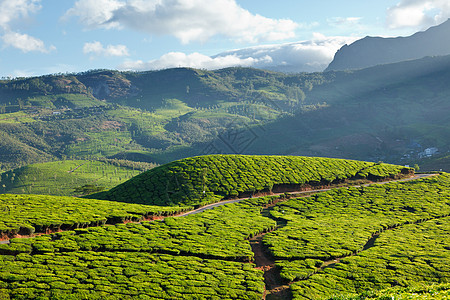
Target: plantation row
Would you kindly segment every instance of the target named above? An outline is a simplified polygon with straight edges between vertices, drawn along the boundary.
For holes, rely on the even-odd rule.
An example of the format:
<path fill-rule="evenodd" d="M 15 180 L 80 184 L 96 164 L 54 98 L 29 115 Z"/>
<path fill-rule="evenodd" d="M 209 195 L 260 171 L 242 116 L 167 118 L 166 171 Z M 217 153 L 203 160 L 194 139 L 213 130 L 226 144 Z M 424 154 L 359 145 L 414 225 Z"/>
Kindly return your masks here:
<path fill-rule="evenodd" d="M 379 179 L 398 175 L 402 172 L 409 173 L 410 169 L 399 166 L 348 160 L 289 156 L 255 156 L 233 155 L 210 155 L 183 159 L 158 167 L 139 175 L 109 191 L 96 194 L 91 196 L 100 199 L 158 205 L 199 205 L 214 202 L 224 198 L 231 198 L 263 191 L 270 191 L 279 186 L 287 186 L 291 188 L 299 188 L 304 184 L 319 185 L 324 185 L 351 178 L 360 178 Z"/>
<path fill-rule="evenodd" d="M 10 245 L 0 245 L 0 263 L 3 267 L 0 271 L 0 299 L 50 298 L 55 299 L 246 299 L 261 299 L 264 291 L 263 272 L 256 270 L 254 265 L 248 263 L 253 257 L 249 243 L 246 239 L 263 231 L 273 229 L 276 225 L 275 221 L 261 216 L 261 207 L 276 200 L 276 197 L 262 197 L 224 206 L 198 214 L 185 217 L 170 217 L 160 221 L 124 224 L 80 229 L 27 239 L 12 239 Z M 247 263 L 229 261 L 231 260 L 247 261 Z"/>
<path fill-rule="evenodd" d="M 288 222 L 287 226 L 267 235 L 264 240 L 271 250 L 275 257 L 283 259 L 300 259 L 311 258 L 326 259 L 348 255 L 361 249 L 373 233 L 382 231 L 388 228 L 402 224 L 416 222 L 420 220 L 433 218 L 450 214 L 450 206 L 448 202 L 450 195 L 450 175 L 448 174 L 417 181 L 392 183 L 383 185 L 373 185 L 369 187 L 351 188 L 342 188 L 304 198 L 280 203 L 272 212 L 273 217 L 282 219 Z"/>
<path fill-rule="evenodd" d="M 48 230 L 55 231 L 61 229 L 71 229 L 83 227 L 101 225 L 107 223 L 115 223 L 122 222 L 126 220 L 139 220 L 153 216 L 166 216 L 185 211 L 191 210 L 193 207 L 171 207 L 149 206 L 136 204 L 118 203 L 101 200 L 85 199 L 69 197 L 63 197 L 39 195 L 14 195 L 2 194 L 0 197 L 0 210 L 1 214 L 0 223 L 0 237 L 13 236 L 19 233 L 23 235 L 29 235 L 35 232 L 45 232 Z"/>
<path fill-rule="evenodd" d="M 313 275 L 306 281 L 300 281 L 290 286 L 296 299 L 302 299 L 306 296 L 313 298 L 318 298 L 324 295 L 332 295 L 339 292 L 354 294 L 369 290 L 385 289 L 394 286 L 425 286 L 440 283 L 450 283 L 450 252 L 448 248 L 448 238 L 450 234 L 450 217 L 437 220 L 433 220 L 418 224 L 410 224 L 394 230 L 383 232 L 375 242 L 375 246 L 355 256 L 346 258 L 332 268 L 327 268 L 323 272 Z"/>
<path fill-rule="evenodd" d="M 296 299 L 329 297 L 337 293 L 360 293 L 367 290 L 381 289 L 396 285 L 409 286 L 418 283 L 426 285 L 436 282 L 450 282 L 450 251 L 448 251 L 448 238 L 450 229 L 450 209 L 450 174 L 442 175 L 415 181 L 393 183 L 360 188 L 338 189 L 306 198 L 293 199 L 279 204 L 271 212 L 272 216 L 287 222 L 286 226 L 265 235 L 263 240 L 277 260 L 276 264 L 281 268 L 281 276 L 288 281 L 299 281 L 291 286 Z M 348 256 L 332 267 L 320 268 L 327 265 L 326 261 Z M 368 241 L 374 233 L 381 233 L 377 240 Z"/>
<path fill-rule="evenodd" d="M 112 226 L 95 227 L 41 236 L 31 239 L 12 239 L 10 245 L 0 245 L 0 251 L 7 254 L 26 253 L 43 253 L 89 251 L 122 251 L 135 252 L 139 251 L 174 254 L 193 255 L 208 258 L 217 258 L 229 260 L 248 261 L 253 260 L 253 253 L 247 239 L 261 232 L 276 228 L 276 221 L 260 216 L 261 206 L 273 201 L 276 197 L 265 197 L 247 200 L 240 203 L 230 204 L 206 211 L 200 214 L 183 217 L 170 217 L 160 221 L 123 224 Z"/>
<path fill-rule="evenodd" d="M 254 265 L 216 260 L 209 260 L 192 257 L 157 255 L 145 253 L 100 253 L 88 251 L 89 252 L 55 253 L 48 253 L 41 255 L 34 255 L 22 254 L 15 256 L 0 256 L 0 299 L 125 299 L 261 299 L 264 289 L 263 272 L 254 269 Z"/>
<path fill-rule="evenodd" d="M 422 299 L 431 300 L 450 299 L 450 284 L 434 284 L 432 285 L 419 287 L 421 286 L 403 288 L 405 287 L 395 287 L 382 290 L 378 291 L 367 291 L 358 295 L 354 296 L 344 295 L 334 296 L 326 300 L 350 300 L 373 299 L 383 300 L 390 299 L 401 300 Z"/>

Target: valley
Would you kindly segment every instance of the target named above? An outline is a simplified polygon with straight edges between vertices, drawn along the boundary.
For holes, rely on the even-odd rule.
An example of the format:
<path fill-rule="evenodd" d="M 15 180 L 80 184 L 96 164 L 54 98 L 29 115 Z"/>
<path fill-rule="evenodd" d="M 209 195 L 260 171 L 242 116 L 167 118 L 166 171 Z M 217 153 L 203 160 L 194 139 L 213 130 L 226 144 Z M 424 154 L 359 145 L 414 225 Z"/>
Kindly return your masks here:
<path fill-rule="evenodd" d="M 186 157 L 205 154 L 273 154 L 318 156 L 355 159 L 413 165 L 422 161 L 421 153 L 428 149 L 437 149 L 438 153 L 444 154 L 449 150 L 446 113 L 447 107 L 449 56 L 440 56 L 378 66 L 360 70 L 317 73 L 286 74 L 247 68 L 234 68 L 212 71 L 182 68 L 138 73 L 100 70 L 76 74 L 47 76 L 0 81 L 0 105 L 4 114 L 0 123 L 0 146 L 3 171 L 33 163 L 65 159 L 92 159 L 103 158 L 128 160 L 160 164 Z M 439 169 L 448 170 L 447 163 Z"/>

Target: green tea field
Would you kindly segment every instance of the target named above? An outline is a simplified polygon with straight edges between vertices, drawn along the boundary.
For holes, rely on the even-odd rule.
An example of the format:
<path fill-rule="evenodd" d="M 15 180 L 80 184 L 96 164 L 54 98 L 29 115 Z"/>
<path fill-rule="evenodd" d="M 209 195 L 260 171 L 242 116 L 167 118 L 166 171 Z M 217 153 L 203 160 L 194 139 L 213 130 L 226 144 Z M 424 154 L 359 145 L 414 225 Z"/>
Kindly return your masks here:
<path fill-rule="evenodd" d="M 228 156 L 208 156 L 179 161 L 150 170 L 119 186 L 123 190 L 127 183 L 135 185 L 139 177 L 144 177 L 139 186 L 151 190 L 145 183 L 150 181 L 156 170 L 160 176 L 167 172 L 184 187 L 189 180 L 216 197 L 216 201 L 230 197 L 229 190 L 250 185 L 253 177 L 259 174 L 260 190 L 266 188 L 268 178 L 272 181 L 271 189 L 292 187 L 309 188 L 296 196 L 288 192 L 274 196 L 252 197 L 186 216 L 166 216 L 193 209 L 188 206 L 174 207 L 174 200 L 168 201 L 165 206 L 152 206 L 111 201 L 50 196 L 3 195 L 1 208 L 4 229 L 16 233 L 22 226 L 32 231 L 54 232 L 27 238 L 7 238 L 0 246 L 0 299 L 336 299 L 442 299 L 448 296 L 450 279 L 448 266 L 450 262 L 450 175 L 445 173 L 414 177 L 402 167 L 353 161 L 312 158 Z M 216 183 L 206 180 L 202 182 L 203 164 L 210 167 L 212 161 L 222 173 Z M 225 174 L 233 161 L 235 170 L 246 169 L 251 171 L 239 177 Z M 366 184 L 368 178 L 390 178 L 392 182 Z M 324 187 L 327 183 L 330 190 L 322 192 L 311 190 L 315 183 Z M 342 181 L 356 186 L 334 187 L 329 183 Z M 189 197 L 194 198 L 197 192 L 193 183 Z M 150 216 L 162 216 L 160 220 L 147 221 Z M 186 205 L 185 198 L 181 197 L 180 205 Z M 276 164 L 285 164 L 286 170 Z"/>

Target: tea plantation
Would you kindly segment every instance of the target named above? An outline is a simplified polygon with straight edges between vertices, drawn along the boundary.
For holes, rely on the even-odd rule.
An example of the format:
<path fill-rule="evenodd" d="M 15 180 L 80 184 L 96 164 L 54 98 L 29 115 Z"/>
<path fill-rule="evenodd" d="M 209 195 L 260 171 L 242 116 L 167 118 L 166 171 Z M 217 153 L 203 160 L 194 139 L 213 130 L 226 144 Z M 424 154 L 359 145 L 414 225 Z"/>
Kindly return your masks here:
<path fill-rule="evenodd" d="M 328 191 L 291 199 L 289 194 L 252 198 L 183 217 L 167 217 L 161 220 L 143 221 L 143 216 L 162 215 L 193 208 L 188 206 L 177 207 L 149 206 L 100 200 L 26 195 L 3 195 L 1 220 L 6 224 L 4 215 L 11 219 L 8 224 L 25 224 L 36 229 L 39 220 L 43 220 L 51 228 L 66 228 L 71 230 L 24 239 L 15 238 L 0 246 L 0 299 L 264 299 L 276 299 L 277 290 L 284 288 L 290 291 L 281 299 L 441 299 L 449 296 L 450 271 L 450 174 L 442 174 L 422 179 L 358 187 L 338 188 Z M 319 186 L 352 178 L 367 178 L 396 177 L 402 172 L 409 174 L 409 170 L 396 166 L 341 160 L 281 157 L 219 155 L 191 158 L 153 169 L 138 176 L 150 180 L 152 172 L 184 185 L 188 179 L 199 184 L 215 199 L 230 197 L 226 184 L 214 186 L 201 167 L 227 163 L 228 168 L 216 167 L 221 172 L 216 180 L 225 180 L 229 188 L 249 186 L 257 173 L 261 189 L 250 190 L 249 196 L 258 190 L 297 187 L 307 184 Z M 280 274 L 279 286 L 271 290 L 265 281 L 268 275 L 254 264 L 258 256 L 248 240 L 260 234 L 267 259 L 275 264 L 274 270 Z M 114 216 L 117 221 L 135 220 L 137 222 L 83 228 L 89 223 L 101 225 Z M 116 188 L 122 188 L 141 179 L 135 179 Z M 333 161 L 345 172 L 333 167 Z M 193 188 L 190 197 L 196 195 Z M 177 167 L 182 176 L 174 171 Z M 247 176 L 242 169 L 249 170 Z"/>
<path fill-rule="evenodd" d="M 189 207 L 168 207 L 150 206 L 134 204 L 117 203 L 101 200 L 85 199 L 70 197 L 63 197 L 40 195 L 16 195 L 4 194 L 0 196 L 0 237 L 13 236 L 17 234 L 28 235 L 35 233 L 33 232 L 41 233 L 49 231 L 56 231 L 62 229 L 71 229 L 89 226 L 96 226 L 111 223 L 123 222 L 127 220 L 135 220 L 135 221 L 154 216 L 169 215 L 193 209 Z"/>
<path fill-rule="evenodd" d="M 272 212 L 272 216 L 287 221 L 286 226 L 266 235 L 264 241 L 277 260 L 277 264 L 281 269 L 281 276 L 287 281 L 294 282 L 291 287 L 295 299 L 317 299 L 345 293 L 355 294 L 370 290 L 378 290 L 396 286 L 429 285 L 435 283 L 450 283 L 450 243 L 450 175 L 446 174 L 421 180 L 358 188 L 340 189 L 307 198 L 292 200 L 279 204 Z"/>
<path fill-rule="evenodd" d="M 35 194 L 65 196 L 80 196 L 112 188 L 117 185 L 135 176 L 156 166 L 155 164 L 114 159 L 99 159 L 95 160 L 70 160 L 33 164 L 5 172 L 0 174 L 0 192 L 12 194 Z"/>
<path fill-rule="evenodd" d="M 255 269 L 253 264 L 248 263 L 253 257 L 247 238 L 261 232 L 273 229 L 276 225 L 276 221 L 260 216 L 261 206 L 272 202 L 275 197 L 264 197 L 228 205 L 196 215 L 181 218 L 170 218 L 160 221 L 82 229 L 27 239 L 12 239 L 10 245 L 0 245 L 0 252 L 4 254 L 0 259 L 4 267 L 0 271 L 0 295 L 14 299 L 22 299 L 36 297 L 63 299 L 114 299 L 120 298 L 167 299 L 261 299 L 264 289 L 263 272 Z"/>
<path fill-rule="evenodd" d="M 243 196 L 265 191 L 276 191 L 278 187 L 283 187 L 298 191 L 304 184 L 315 185 L 324 185 L 352 178 L 367 178 L 375 180 L 399 175 L 402 171 L 408 173 L 410 169 L 393 165 L 338 159 L 289 156 L 256 156 L 234 155 L 210 155 L 183 159 L 155 168 L 137 176 L 126 182 L 108 191 L 89 196 L 95 198 L 107 200 L 155 205 L 202 205 L 207 203 L 216 202 L 222 199 Z"/>

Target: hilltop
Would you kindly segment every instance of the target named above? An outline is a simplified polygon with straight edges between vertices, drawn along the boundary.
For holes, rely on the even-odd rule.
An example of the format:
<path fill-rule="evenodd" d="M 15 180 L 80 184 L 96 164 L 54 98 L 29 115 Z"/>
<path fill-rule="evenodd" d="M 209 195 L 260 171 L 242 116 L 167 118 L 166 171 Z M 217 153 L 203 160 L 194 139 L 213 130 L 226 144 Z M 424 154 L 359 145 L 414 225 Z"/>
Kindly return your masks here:
<path fill-rule="evenodd" d="M 153 205 L 202 205 L 224 199 L 247 196 L 263 192 L 288 191 L 303 189 L 306 185 L 313 186 L 324 186 L 334 183 L 341 183 L 348 179 L 366 179 L 377 180 L 388 177 L 394 177 L 402 173 L 409 174 L 410 170 L 399 166 L 356 161 L 335 159 L 285 156 L 256 156 L 234 155 L 209 155 L 183 159 L 166 164 L 143 173 L 108 191 L 88 196 L 92 198 L 123 202 Z"/>

